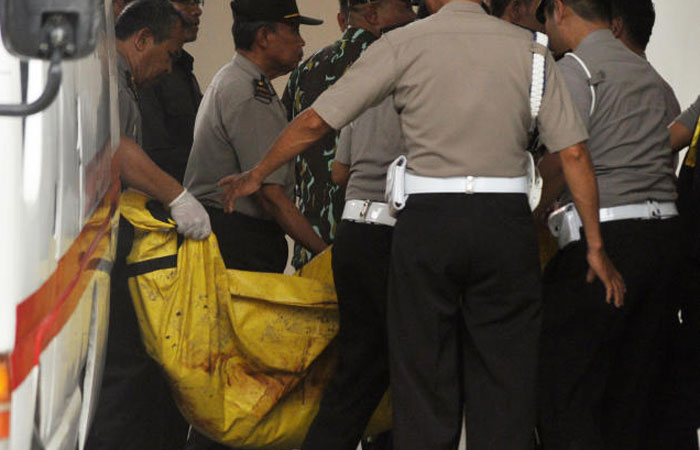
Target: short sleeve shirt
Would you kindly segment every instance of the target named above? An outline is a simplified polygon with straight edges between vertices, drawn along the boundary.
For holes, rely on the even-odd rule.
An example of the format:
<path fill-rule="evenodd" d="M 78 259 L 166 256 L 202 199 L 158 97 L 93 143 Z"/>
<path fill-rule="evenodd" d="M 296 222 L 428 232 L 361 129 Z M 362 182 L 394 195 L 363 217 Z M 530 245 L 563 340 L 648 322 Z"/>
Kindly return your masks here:
<path fill-rule="evenodd" d="M 677 198 L 668 124 L 667 92 L 664 81 L 645 59 L 632 52 L 608 30 L 594 31 L 584 39 L 574 53 L 581 58 L 591 74 L 591 82 L 580 63 L 570 56 L 563 57 L 558 63 L 582 118 L 591 136 L 588 144 L 598 182 L 601 208 L 644 202 L 648 200 L 673 201 Z M 593 97 L 590 85 L 595 88 L 596 102 L 592 115 L 591 108 Z M 565 200 L 570 198 L 567 193 Z"/>
<path fill-rule="evenodd" d="M 586 140 L 588 136 L 550 53 L 534 42 L 533 33 L 486 14 L 478 3 L 454 0 L 441 8 L 436 14 L 386 34 L 370 47 L 341 80 L 319 97 L 312 107 L 333 128 L 342 128 L 366 109 L 390 96 L 400 117 L 408 161 L 408 172 L 424 176 L 441 177 L 463 176 L 516 177 L 527 174 L 528 159 L 526 150 L 531 119 L 529 96 L 532 74 L 533 52 L 544 52 L 546 56 L 546 87 L 537 123 L 541 141 L 551 151 L 555 152 Z"/>
<path fill-rule="evenodd" d="M 142 128 L 140 111 L 138 106 L 135 82 L 132 76 L 130 68 L 126 60 L 121 54 L 117 53 L 118 80 L 118 94 L 119 108 L 120 130 L 123 134 L 132 139 L 141 146 L 142 144 Z"/>
<path fill-rule="evenodd" d="M 378 106 L 368 110 L 341 131 L 335 160 L 349 166 L 350 177 L 346 189 L 346 200 L 369 200 L 383 203 L 387 171 L 390 164 L 399 156 L 405 153 L 399 115 L 394 108 L 392 98 L 387 98 Z"/>
<path fill-rule="evenodd" d="M 694 131 L 700 119 L 700 96 L 694 103 L 679 116 L 676 120 L 678 122 L 684 126 L 690 131 Z"/>
<path fill-rule="evenodd" d="M 250 170 L 260 162 L 287 123 L 286 112 L 272 86 L 255 64 L 240 54 L 236 54 L 231 62 L 226 65 L 217 73 L 205 94 L 195 121 L 194 140 L 184 177 L 184 184 L 203 204 L 222 209 L 221 196 L 223 189 L 217 186 L 218 181 L 226 176 Z M 293 161 L 268 176 L 263 183 L 283 185 L 289 199 L 293 199 L 294 189 Z M 257 218 L 270 220 L 271 218 L 255 196 L 240 198 L 235 205 L 235 211 Z"/>

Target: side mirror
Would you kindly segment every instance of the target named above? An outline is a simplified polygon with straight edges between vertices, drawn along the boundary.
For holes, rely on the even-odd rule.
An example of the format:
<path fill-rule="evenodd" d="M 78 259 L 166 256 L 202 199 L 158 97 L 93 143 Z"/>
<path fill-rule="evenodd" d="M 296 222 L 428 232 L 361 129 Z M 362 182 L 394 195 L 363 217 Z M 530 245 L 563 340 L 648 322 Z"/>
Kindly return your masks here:
<path fill-rule="evenodd" d="M 0 0 L 0 30 L 4 44 L 8 51 L 20 57 L 47 59 L 51 61 L 45 90 L 37 100 L 30 104 L 0 105 L 0 116 L 26 116 L 43 110 L 53 102 L 60 88 L 62 76 L 61 60 L 80 58 L 93 52 L 97 41 L 97 34 L 101 27 L 105 14 L 104 0 Z"/>
<path fill-rule="evenodd" d="M 97 34 L 105 13 L 104 0 L 0 0 L 0 29 L 5 47 L 12 53 L 25 58 L 33 58 L 50 59 L 56 46 L 62 46 L 62 57 L 66 59 L 80 58 L 89 54 L 94 50 L 97 40 Z"/>

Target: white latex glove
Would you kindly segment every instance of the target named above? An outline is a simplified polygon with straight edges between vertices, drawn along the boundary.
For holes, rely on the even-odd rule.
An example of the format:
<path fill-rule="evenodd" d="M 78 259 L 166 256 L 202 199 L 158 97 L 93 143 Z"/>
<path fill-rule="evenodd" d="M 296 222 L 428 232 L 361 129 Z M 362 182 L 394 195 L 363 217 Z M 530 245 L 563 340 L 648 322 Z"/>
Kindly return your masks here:
<path fill-rule="evenodd" d="M 183 192 L 174 199 L 169 205 L 171 215 L 177 225 L 177 232 L 188 238 L 202 240 L 208 237 L 211 233 L 210 219 L 205 209 L 197 199 L 184 188 Z"/>

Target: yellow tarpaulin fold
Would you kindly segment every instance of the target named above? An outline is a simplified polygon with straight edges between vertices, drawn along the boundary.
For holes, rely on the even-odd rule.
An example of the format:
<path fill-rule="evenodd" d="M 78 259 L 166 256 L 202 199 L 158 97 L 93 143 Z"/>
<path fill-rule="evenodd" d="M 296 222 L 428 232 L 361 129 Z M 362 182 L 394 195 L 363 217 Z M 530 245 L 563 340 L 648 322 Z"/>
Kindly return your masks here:
<path fill-rule="evenodd" d="M 206 435 L 229 446 L 245 449 L 274 449 L 287 450 L 299 447 L 318 408 L 322 392 L 334 371 L 336 356 L 331 342 L 337 331 L 337 305 L 330 264 L 330 251 L 324 252 L 293 276 L 230 270 L 225 269 L 214 234 L 205 241 L 179 240 L 172 221 L 157 203 L 136 192 L 125 192 L 121 199 L 121 213 L 135 228 L 133 247 L 127 259 L 130 273 L 129 285 L 147 352 L 163 367 L 181 412 L 198 429 Z M 375 434 L 390 428 L 389 400 L 385 397 L 370 423 L 367 434 Z"/>

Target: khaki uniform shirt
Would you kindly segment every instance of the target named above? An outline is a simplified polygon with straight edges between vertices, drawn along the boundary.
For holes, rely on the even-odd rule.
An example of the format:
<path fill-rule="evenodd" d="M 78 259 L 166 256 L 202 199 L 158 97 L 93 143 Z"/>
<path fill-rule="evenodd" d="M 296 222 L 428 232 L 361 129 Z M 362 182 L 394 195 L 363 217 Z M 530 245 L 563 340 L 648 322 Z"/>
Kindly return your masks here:
<path fill-rule="evenodd" d="M 397 157 L 405 153 L 399 115 L 395 110 L 391 98 L 387 98 L 378 106 L 368 110 L 341 131 L 335 160 L 348 166 L 350 176 L 346 189 L 345 200 L 369 200 L 379 202 L 384 202 L 384 194 L 388 167 Z"/>
<path fill-rule="evenodd" d="M 684 126 L 693 133 L 700 119 L 700 96 L 698 99 L 675 120 Z"/>
<path fill-rule="evenodd" d="M 596 94 L 596 104 L 594 112 L 590 114 L 592 96 L 587 75 L 581 65 L 571 56 L 563 57 L 558 63 L 568 85 L 577 108 L 590 133 L 589 147 L 598 182 L 601 208 L 643 202 L 650 199 L 658 201 L 674 201 L 676 197 L 673 163 L 667 119 L 667 92 L 663 80 L 647 61 L 629 50 L 606 29 L 593 32 L 584 39 L 575 52 L 586 64 L 591 74 Z"/>
<path fill-rule="evenodd" d="M 141 116 L 137 101 L 136 86 L 131 74 L 131 70 L 126 60 L 121 54 L 117 53 L 118 81 L 118 92 L 120 131 L 128 137 L 132 139 L 140 145 L 142 145 L 142 131 Z"/>
<path fill-rule="evenodd" d="M 222 188 L 217 187 L 218 180 L 226 176 L 250 170 L 260 162 L 287 123 L 286 112 L 272 86 L 255 64 L 240 54 L 236 54 L 231 62 L 224 66 L 216 75 L 204 96 L 195 121 L 194 141 L 185 172 L 184 185 L 205 205 L 222 208 L 221 200 Z M 294 189 L 294 173 L 293 162 L 289 162 L 266 178 L 263 184 L 278 184 L 284 187 L 289 199 L 293 199 Z M 235 211 L 260 219 L 272 219 L 254 195 L 238 199 L 235 206 Z"/>
<path fill-rule="evenodd" d="M 547 64 L 545 93 L 537 123 L 542 143 L 555 152 L 586 140 L 588 136 L 550 53 L 535 43 L 531 32 L 486 14 L 478 3 L 453 0 L 432 16 L 388 33 L 372 45 L 340 81 L 322 95 L 311 107 L 333 128 L 340 129 L 366 109 L 391 96 L 395 109 L 399 112 L 407 153 L 409 173 L 436 177 L 469 176 L 513 177 L 526 175 L 527 162 L 526 149 L 531 118 L 529 102 L 533 51 L 545 52 Z"/>

